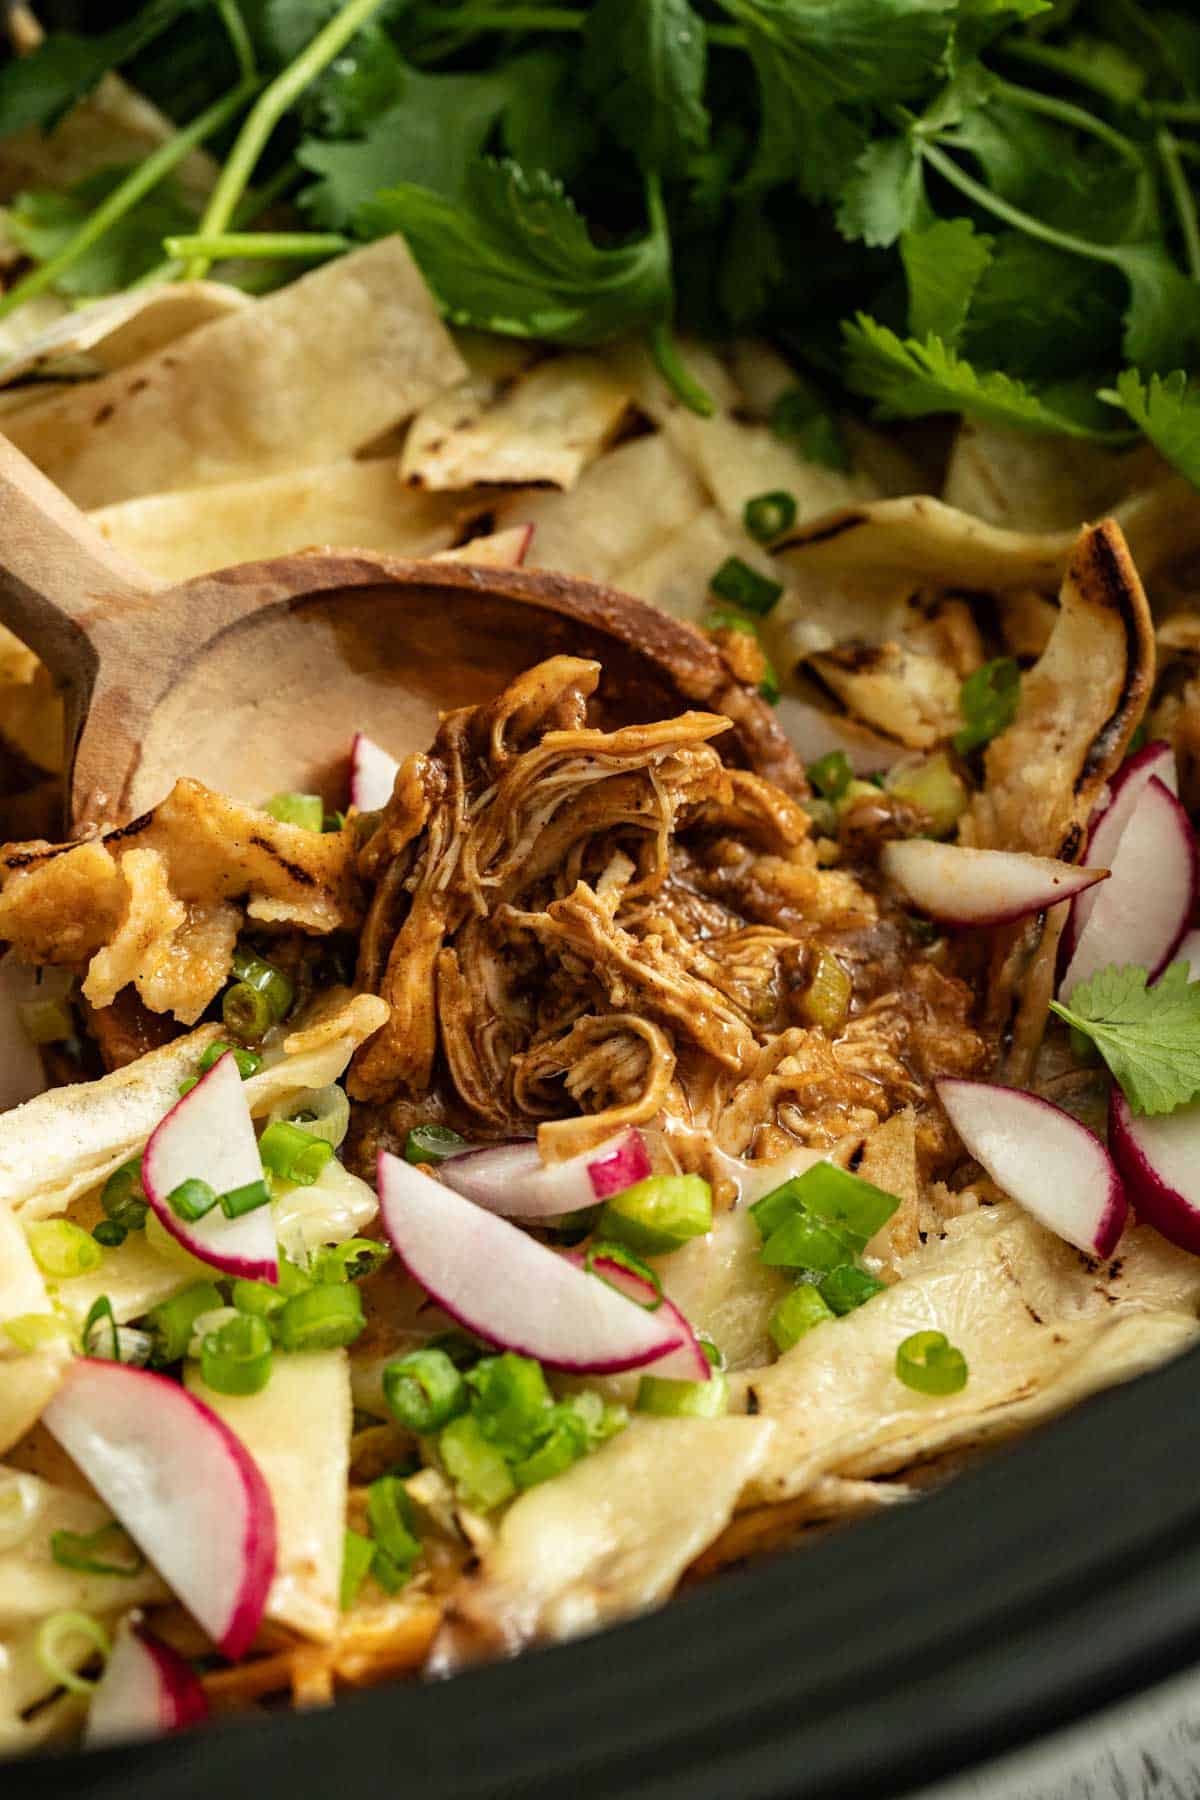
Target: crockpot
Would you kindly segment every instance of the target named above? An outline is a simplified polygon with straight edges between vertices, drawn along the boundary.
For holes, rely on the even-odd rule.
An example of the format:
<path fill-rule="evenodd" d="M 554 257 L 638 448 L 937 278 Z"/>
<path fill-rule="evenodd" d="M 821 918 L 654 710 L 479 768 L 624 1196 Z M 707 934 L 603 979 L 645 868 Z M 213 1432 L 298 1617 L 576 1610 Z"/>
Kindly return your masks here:
<path fill-rule="evenodd" d="M 388 1794 L 415 1800 L 889 1800 L 1033 1739 L 1162 1679 L 1200 1657 L 1200 1433 L 1195 1436 L 1200 1350 L 1095 1399 L 917 1502 L 837 1530 L 813 1545 L 690 1588 L 661 1611 L 581 1640 L 431 1684 L 380 1687 L 325 1711 L 237 1720 L 145 1746 L 11 1763 L 0 1771 L 2 1800 L 242 1800 L 356 1800 Z"/>

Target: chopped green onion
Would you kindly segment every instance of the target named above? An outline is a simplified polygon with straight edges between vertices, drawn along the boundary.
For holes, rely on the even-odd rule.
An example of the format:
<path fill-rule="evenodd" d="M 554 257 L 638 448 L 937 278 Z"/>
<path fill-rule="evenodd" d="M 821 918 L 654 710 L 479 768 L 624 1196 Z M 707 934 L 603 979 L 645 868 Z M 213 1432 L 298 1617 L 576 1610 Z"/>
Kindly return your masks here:
<path fill-rule="evenodd" d="M 267 1320 L 273 1317 L 285 1304 L 286 1298 L 277 1287 L 263 1281 L 243 1278 L 239 1278 L 234 1281 L 231 1292 L 231 1303 L 237 1311 Z"/>
<path fill-rule="evenodd" d="M 51 1534 L 50 1547 L 53 1560 L 62 1567 L 82 1573 L 119 1577 L 131 1577 L 140 1574 L 146 1566 L 146 1559 L 118 1522 L 112 1520 L 87 1535 L 60 1528 Z M 97 1553 L 107 1544 L 125 1553 L 116 1560 Z"/>
<path fill-rule="evenodd" d="M 270 1203 L 271 1195 L 265 1180 L 259 1179 L 220 1195 L 219 1202 L 222 1213 L 229 1219 L 242 1217 Z"/>
<path fill-rule="evenodd" d="M 531 1447 L 539 1433 L 551 1404 L 551 1398 L 541 1366 L 536 1360 L 510 1352 L 482 1359 L 465 1377 L 475 1396 L 472 1412 L 484 1437 L 502 1446 L 510 1453 L 523 1453 Z"/>
<path fill-rule="evenodd" d="M 657 1272 L 647 1263 L 617 1242 L 595 1239 L 589 1246 L 584 1259 L 584 1269 L 629 1298 L 628 1290 L 609 1278 L 597 1265 L 600 1260 L 610 1261 L 649 1284 L 653 1291 L 650 1300 L 639 1302 L 645 1310 L 654 1311 L 661 1306 L 663 1298 L 662 1282 Z"/>
<path fill-rule="evenodd" d="M 443 1464 L 460 1498 L 468 1504 L 490 1511 L 512 1497 L 516 1490 L 514 1478 L 500 1449 L 483 1435 L 477 1420 L 472 1413 L 462 1413 L 443 1428 L 438 1436 L 438 1449 Z"/>
<path fill-rule="evenodd" d="M 195 1320 L 205 1313 L 220 1307 L 223 1302 L 219 1291 L 212 1282 L 197 1282 L 158 1304 L 147 1313 L 144 1322 L 155 1338 L 155 1361 L 162 1365 L 174 1363 L 183 1358 L 191 1341 Z"/>
<path fill-rule="evenodd" d="M 715 572 L 709 582 L 710 590 L 720 597 L 759 615 L 765 615 L 773 609 L 783 593 L 783 585 L 761 574 L 741 558 L 731 555 Z"/>
<path fill-rule="evenodd" d="M 198 1067 L 201 1073 L 206 1073 L 226 1054 L 233 1054 L 236 1065 L 243 1080 L 247 1079 L 258 1071 L 262 1062 L 261 1055 L 218 1038 L 206 1049 L 199 1060 Z"/>
<path fill-rule="evenodd" d="M 25 1228 L 30 1250 L 41 1273 L 56 1279 L 72 1279 L 93 1271 L 99 1267 L 103 1259 L 103 1249 L 88 1232 L 65 1218 L 33 1222 Z"/>
<path fill-rule="evenodd" d="M 554 1409 L 555 1414 L 567 1409 L 578 1418 L 584 1429 L 589 1449 L 594 1449 L 625 1428 L 629 1415 L 623 1405 L 607 1401 L 593 1390 L 585 1390 L 569 1396 Z"/>
<path fill-rule="evenodd" d="M 515 1464 L 512 1472 L 518 1488 L 526 1489 L 558 1476 L 588 1453 L 590 1434 L 586 1423 L 575 1408 L 565 1405 L 552 1408 L 550 1428 L 538 1446 L 528 1455 Z"/>
<path fill-rule="evenodd" d="M 312 1287 L 288 1300 L 275 1319 L 275 1329 L 281 1346 L 288 1351 L 321 1350 L 347 1346 L 355 1341 L 366 1326 L 358 1288 L 351 1285 L 324 1285 Z"/>
<path fill-rule="evenodd" d="M 198 1178 L 189 1178 L 177 1186 L 168 1196 L 168 1205 L 175 1216 L 186 1222 L 194 1222 L 206 1216 L 217 1205 L 218 1197 L 211 1185 Z"/>
<path fill-rule="evenodd" d="M 335 1083 L 318 1089 L 304 1089 L 290 1095 L 273 1105 L 268 1116 L 268 1124 L 282 1121 L 303 1127 L 311 1136 L 322 1139 L 337 1149 L 345 1139 L 350 1125 L 350 1105 L 344 1090 Z"/>
<path fill-rule="evenodd" d="M 306 1269 L 284 1255 L 280 1255 L 279 1260 L 277 1290 L 286 1299 L 309 1291 L 314 1284 Z"/>
<path fill-rule="evenodd" d="M 384 1400 L 391 1415 L 401 1427 L 420 1435 L 429 1434 L 445 1425 L 467 1405 L 467 1389 L 462 1375 L 444 1351 L 427 1347 L 410 1353 L 384 1368 L 382 1382 Z"/>
<path fill-rule="evenodd" d="M 25 1313 L 4 1321 L 3 1330 L 14 1345 L 23 1352 L 33 1352 L 69 1335 L 69 1329 L 64 1320 L 51 1313 Z"/>
<path fill-rule="evenodd" d="M 764 671 L 758 683 L 758 693 L 767 703 L 773 706 L 778 705 L 781 697 L 781 687 L 776 669 L 764 653 Z"/>
<path fill-rule="evenodd" d="M 765 544 L 778 537 L 794 525 L 797 513 L 796 497 L 784 490 L 775 490 L 755 496 L 746 502 L 743 514 L 743 522 L 748 535 Z"/>
<path fill-rule="evenodd" d="M 103 1219 L 93 1227 L 92 1235 L 96 1242 L 104 1248 L 118 1248 L 126 1241 L 128 1234 L 126 1227 L 110 1219 Z"/>
<path fill-rule="evenodd" d="M 955 750 L 963 754 L 982 746 L 1008 728 L 1015 717 L 1019 699 L 1020 679 L 1019 665 L 1013 657 L 1001 657 L 984 664 L 963 681 L 959 695 L 959 710 L 966 724 L 952 739 Z"/>
<path fill-rule="evenodd" d="M 332 834 L 342 831 L 346 824 L 346 814 L 338 810 L 324 815 L 322 829 L 324 834 Z"/>
<path fill-rule="evenodd" d="M 259 1141 L 259 1152 L 264 1166 L 284 1180 L 299 1186 L 312 1186 L 335 1154 L 330 1143 L 299 1126 L 278 1119 L 267 1126 Z"/>
<path fill-rule="evenodd" d="M 473 1365 L 481 1356 L 484 1348 L 478 1340 L 460 1328 L 455 1327 L 434 1335 L 424 1347 L 441 1351 L 453 1362 L 456 1368 L 465 1369 Z"/>
<path fill-rule="evenodd" d="M 728 1410 L 728 1381 L 722 1373 L 715 1371 L 707 1382 L 681 1380 L 645 1375 L 639 1382 L 634 1410 L 659 1416 L 715 1418 Z"/>
<path fill-rule="evenodd" d="M 810 783 L 823 797 L 834 802 L 842 797 L 853 778 L 853 773 L 845 751 L 835 750 L 826 753 L 809 765 L 806 772 Z"/>
<path fill-rule="evenodd" d="M 847 1234 L 857 1251 L 889 1220 L 900 1203 L 897 1197 L 823 1159 L 769 1193 L 750 1208 L 763 1239 L 769 1238 L 784 1220 L 798 1212 L 806 1212 Z"/>
<path fill-rule="evenodd" d="M 773 1311 L 768 1322 L 768 1332 L 777 1350 L 782 1353 L 789 1349 L 810 1330 L 835 1316 L 816 1286 L 805 1283 L 795 1288 L 781 1299 Z"/>
<path fill-rule="evenodd" d="M 867 1272 L 851 1264 L 846 1264 L 830 1272 L 820 1284 L 821 1297 L 835 1314 L 842 1316 L 854 1310 L 882 1291 L 886 1285 Z"/>
<path fill-rule="evenodd" d="M 363 1581 L 370 1569 L 375 1548 L 370 1538 L 348 1527 L 344 1534 L 343 1558 L 340 1587 L 340 1606 L 343 1611 L 349 1610 L 354 1604 Z"/>
<path fill-rule="evenodd" d="M 240 1313 L 203 1338 L 201 1346 L 201 1372 L 205 1383 L 219 1393 L 230 1395 L 248 1395 L 262 1391 L 270 1378 L 272 1359 L 271 1335 L 263 1320 L 252 1315 Z"/>
<path fill-rule="evenodd" d="M 761 1259 L 766 1266 L 827 1273 L 853 1258 L 855 1247 L 844 1234 L 804 1212 L 796 1212 L 786 1219 L 767 1239 L 761 1250 Z"/>
<path fill-rule="evenodd" d="M 375 1543 L 397 1569 L 408 1572 L 421 1553 L 420 1541 L 411 1530 L 411 1506 L 402 1481 L 393 1475 L 387 1475 L 371 1483 L 367 1492 L 367 1514 Z"/>
<path fill-rule="evenodd" d="M 941 838 L 949 835 L 969 803 L 968 788 L 943 750 L 929 756 L 904 759 L 889 770 L 884 779 L 885 791 L 917 808 L 925 815 L 930 835 Z"/>
<path fill-rule="evenodd" d="M 81 1334 L 81 1346 L 84 1354 L 115 1361 L 121 1361 L 117 1324 L 108 1295 L 101 1295 L 92 1304 L 87 1314 Z M 103 1337 L 98 1335 L 97 1343 L 92 1343 L 96 1326 L 107 1326 L 108 1345 L 102 1349 Z"/>
<path fill-rule="evenodd" d="M 965 1386 L 968 1378 L 968 1366 L 961 1351 L 949 1343 L 944 1333 L 932 1330 L 915 1332 L 901 1342 L 896 1352 L 895 1371 L 900 1381 L 913 1390 L 927 1395 L 944 1396 L 958 1392 Z"/>
<path fill-rule="evenodd" d="M 141 1184 L 141 1159 L 134 1158 L 121 1165 L 106 1181 L 101 1193 L 101 1206 L 109 1220 L 129 1231 L 144 1228 L 148 1206 Z"/>
<path fill-rule="evenodd" d="M 425 1124 L 410 1129 L 405 1146 L 405 1158 L 409 1163 L 436 1165 L 472 1147 L 467 1140 L 447 1126 L 436 1124 Z"/>
<path fill-rule="evenodd" d="M 690 1239 L 705 1234 L 712 1229 L 712 1192 L 709 1183 L 697 1175 L 650 1176 L 606 1200 L 600 1221 L 599 1235 L 619 1241 L 640 1254 L 657 1254 L 672 1251 Z"/>
<path fill-rule="evenodd" d="M 722 609 L 714 609 L 706 615 L 703 622 L 705 630 L 711 631 L 722 630 L 731 630 L 742 634 L 758 638 L 759 634 L 757 624 L 743 615 Z"/>
<path fill-rule="evenodd" d="M 241 981 L 227 989 L 222 1002 L 222 1017 L 224 1024 L 240 1038 L 247 1042 L 260 1040 L 276 1021 L 266 994 Z"/>
<path fill-rule="evenodd" d="M 24 1035 L 35 1046 L 39 1047 L 70 1039 L 75 1033 L 75 1025 L 70 1008 L 64 998 L 35 999 L 18 1003 L 18 1014 Z"/>
<path fill-rule="evenodd" d="M 326 1246 L 317 1251 L 312 1264 L 312 1277 L 315 1285 L 335 1284 L 364 1279 L 375 1273 L 389 1259 L 391 1252 L 387 1245 L 374 1240 L 354 1237 L 337 1246 Z"/>
<path fill-rule="evenodd" d="M 232 967 L 234 976 L 267 995 L 277 1022 L 285 1018 L 294 1003 L 295 993 L 291 980 L 276 966 L 239 945 L 233 952 Z"/>
<path fill-rule="evenodd" d="M 42 1622 L 35 1639 L 35 1651 L 39 1665 L 55 1684 L 75 1694 L 88 1695 L 94 1690 L 98 1680 L 83 1677 L 63 1657 L 64 1640 L 71 1637 L 84 1637 L 106 1660 L 111 1652 L 111 1643 L 108 1633 L 100 1621 L 87 1613 L 71 1610 L 61 1610 L 52 1614 Z M 90 1655 L 82 1660 L 90 1660 Z"/>
<path fill-rule="evenodd" d="M 322 832 L 324 823 L 324 806 L 320 795 L 293 792 L 281 792 L 274 795 L 264 803 L 263 810 L 280 822 L 316 832 Z"/>
<path fill-rule="evenodd" d="M 177 1091 L 180 1097 L 184 1097 L 194 1089 L 198 1084 L 199 1080 L 199 1076 L 188 1076 L 178 1083 Z"/>

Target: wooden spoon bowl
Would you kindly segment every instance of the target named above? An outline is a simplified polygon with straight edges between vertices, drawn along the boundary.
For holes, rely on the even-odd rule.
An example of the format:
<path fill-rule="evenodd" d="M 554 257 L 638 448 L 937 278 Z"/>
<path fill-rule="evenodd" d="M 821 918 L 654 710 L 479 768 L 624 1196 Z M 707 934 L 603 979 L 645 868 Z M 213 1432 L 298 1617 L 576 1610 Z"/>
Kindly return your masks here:
<path fill-rule="evenodd" d="M 104 542 L 80 512 L 7 441 L 0 437 L 0 619 L 47 664 L 66 696 L 68 825 L 75 832 L 126 821 L 157 803 L 184 773 L 254 804 L 283 787 L 319 792 L 334 805 L 345 795 L 346 752 L 355 730 L 366 729 L 398 757 L 430 742 L 440 710 L 492 697 L 516 673 L 557 652 L 596 658 L 604 666 L 596 717 L 603 723 L 643 722 L 693 705 L 727 711 L 736 723 L 721 745 L 724 754 L 798 790 L 804 777 L 770 711 L 752 690 L 732 679 L 711 643 L 692 627 L 612 590 L 554 573 L 486 568 L 447 562 L 407 562 L 359 551 L 311 551 L 229 569 L 172 587 L 158 585 Z"/>

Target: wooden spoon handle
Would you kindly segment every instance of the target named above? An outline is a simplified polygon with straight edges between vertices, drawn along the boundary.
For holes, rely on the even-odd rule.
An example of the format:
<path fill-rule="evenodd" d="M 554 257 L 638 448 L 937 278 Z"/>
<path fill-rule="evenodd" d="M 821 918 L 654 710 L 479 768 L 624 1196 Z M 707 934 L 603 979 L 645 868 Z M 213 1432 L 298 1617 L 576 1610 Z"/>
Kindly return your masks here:
<path fill-rule="evenodd" d="M 86 697 L 95 673 L 96 655 L 92 640 L 96 630 L 132 604 L 143 603 L 157 586 L 143 571 L 112 549 L 66 496 L 4 437 L 0 434 L 0 620 L 40 656 L 57 679 Z"/>

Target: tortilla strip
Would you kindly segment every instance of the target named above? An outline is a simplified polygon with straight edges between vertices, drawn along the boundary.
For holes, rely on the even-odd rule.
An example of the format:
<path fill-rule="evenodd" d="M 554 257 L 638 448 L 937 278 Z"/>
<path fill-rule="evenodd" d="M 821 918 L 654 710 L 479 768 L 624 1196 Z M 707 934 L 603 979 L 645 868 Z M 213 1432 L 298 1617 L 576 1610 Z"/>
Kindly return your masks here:
<path fill-rule="evenodd" d="M 0 368 L 0 387 L 35 375 L 74 376 L 109 372 L 150 355 L 196 328 L 249 306 L 252 302 L 237 288 L 216 281 L 194 281 L 133 290 L 105 297 L 80 310 L 70 312 L 23 344 L 21 350 Z M 32 399 L 46 401 L 52 396 L 35 389 Z"/>
<path fill-rule="evenodd" d="M 12 440 L 83 508 L 95 508 L 144 494 L 200 487 L 325 463 L 347 453 L 401 419 L 462 373 L 463 365 L 402 238 L 394 235 L 329 263 L 233 315 L 194 330 L 182 341 L 9 421 Z"/>
<path fill-rule="evenodd" d="M 714 505 L 689 520 L 670 537 L 660 541 L 644 558 L 623 568 L 618 578 L 622 589 L 675 616 L 698 624 L 719 602 L 711 594 L 709 587 L 711 576 L 728 556 L 737 556 L 772 580 L 781 574 L 765 551 L 732 525 Z"/>
<path fill-rule="evenodd" d="M 26 189 L 64 189 L 112 165 L 141 163 L 154 148 L 173 136 L 177 127 L 150 101 L 111 71 L 47 133 L 31 128 L 6 137 L 0 147 L 0 202 Z M 173 175 L 185 195 L 202 202 L 214 183 L 218 167 L 204 150 L 193 150 L 177 165 Z"/>
<path fill-rule="evenodd" d="M 692 463 L 730 525 L 740 527 L 746 502 L 759 494 L 783 489 L 795 498 L 799 523 L 826 515 L 831 508 L 874 499 L 878 491 L 872 479 L 862 474 L 851 474 L 807 460 L 766 425 L 743 422 L 725 413 L 705 419 L 689 411 L 674 411 L 665 422 L 663 428 Z"/>
<path fill-rule="evenodd" d="M 113 1590 L 115 1577 L 67 1568 L 54 1560 L 50 1551 L 50 1535 L 59 1528 L 87 1534 L 112 1520 L 111 1510 L 92 1494 L 72 1491 L 21 1472 L 19 1480 L 29 1483 L 36 1499 L 35 1528 L 18 1544 L 0 1552 L 0 1645 L 25 1625 L 34 1625 L 53 1612 L 65 1609 L 104 1613 L 117 1599 L 124 1606 L 168 1599 L 168 1592 L 159 1575 L 147 1564 L 137 1574 L 120 1578 L 119 1594 Z M 0 1467 L 0 1479 L 14 1472 Z M 0 1670 L 5 1664 L 0 1652 Z"/>
<path fill-rule="evenodd" d="M 152 493 L 93 511 L 90 519 L 109 542 L 164 581 L 177 582 L 202 573 L 321 546 L 350 547 L 415 558 L 426 557 L 451 545 L 467 519 L 486 510 L 487 501 L 471 494 L 429 495 L 406 492 L 397 483 L 394 461 L 360 461 L 347 459 L 258 479 L 167 493 Z"/>
<path fill-rule="evenodd" d="M 929 748 L 953 734 L 962 721 L 958 705 L 961 680 L 943 659 L 908 648 L 894 641 L 876 645 L 855 643 L 811 656 L 810 666 L 854 716 L 876 732 L 881 732 L 911 748 Z"/>
<path fill-rule="evenodd" d="M 837 1324 L 811 1331 L 769 1369 L 730 1378 L 734 1396 L 776 1422 L 777 1432 L 743 1498 L 747 1504 L 778 1502 L 803 1494 L 822 1476 L 868 1477 L 904 1467 L 915 1459 L 1027 1428 L 1090 1393 L 1141 1372 L 1196 1341 L 1200 1331 L 1195 1315 L 1200 1296 L 1200 1261 L 1176 1249 L 1146 1226 L 1126 1231 L 1113 1262 L 1100 1266 L 1070 1248 L 1012 1203 L 1004 1202 L 950 1222 L 944 1239 L 932 1241 L 907 1261 L 902 1279 Z M 970 1374 L 966 1387 L 953 1396 L 931 1397 L 908 1390 L 893 1372 L 897 1344 L 917 1329 L 940 1329 L 966 1356 Z"/>
<path fill-rule="evenodd" d="M 856 582 L 892 586 L 898 579 L 995 593 L 1030 587 L 1050 592 L 1056 587 L 1075 543 L 1075 533 L 1031 533 L 1005 530 L 960 512 L 927 494 L 842 508 L 810 521 L 776 545 L 775 551 L 805 572 L 819 574 L 852 574 Z"/>
<path fill-rule="evenodd" d="M 1104 515 L 1144 476 L 1148 459 L 1143 451 L 1119 451 L 1053 434 L 1034 434 L 967 417 L 956 432 L 941 496 L 946 504 L 989 524 L 1026 534 L 1074 531 L 1087 521 Z"/>
<path fill-rule="evenodd" d="M 1019 706 L 1013 724 L 990 744 L 985 755 L 986 784 L 960 823 L 960 840 L 979 847 L 1018 850 L 1075 862 L 1081 853 L 1087 822 L 1105 784 L 1119 766 L 1148 701 L 1154 680 L 1155 645 L 1146 597 L 1118 527 L 1111 520 L 1080 535 L 1061 591 L 1059 617 L 1041 659 L 1022 679 Z M 987 1000 L 992 1027 L 1007 1048 L 1002 1070 L 1006 1080 L 1025 1083 L 1045 1025 L 1064 908 L 1055 908 L 1045 915 L 997 931 Z"/>
<path fill-rule="evenodd" d="M 427 405 L 412 422 L 401 460 L 401 479 L 410 486 L 436 490 L 457 489 L 475 484 L 547 484 L 560 489 L 571 489 L 586 466 L 598 456 L 617 429 L 632 397 L 630 388 L 607 359 L 580 353 L 549 357 L 525 372 L 490 379 L 477 374 Z"/>

